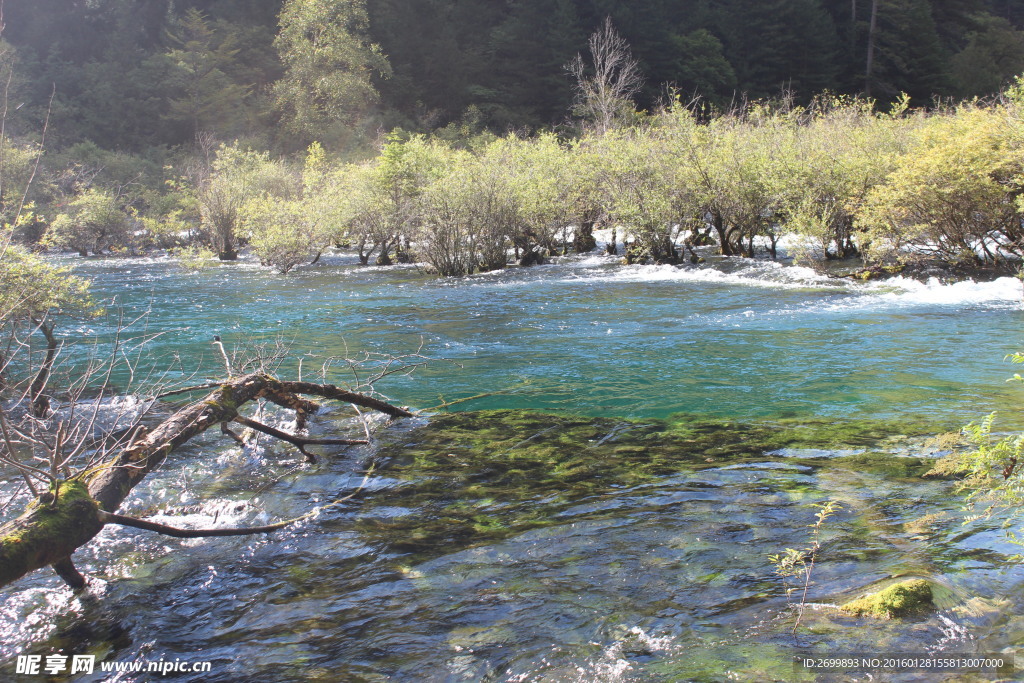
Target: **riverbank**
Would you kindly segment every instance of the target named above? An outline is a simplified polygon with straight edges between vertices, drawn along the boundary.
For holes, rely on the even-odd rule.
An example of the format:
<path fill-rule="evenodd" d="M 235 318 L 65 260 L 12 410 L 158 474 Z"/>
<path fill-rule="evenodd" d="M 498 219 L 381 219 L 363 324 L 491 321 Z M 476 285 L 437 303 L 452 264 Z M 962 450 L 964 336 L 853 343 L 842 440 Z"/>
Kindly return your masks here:
<path fill-rule="evenodd" d="M 829 277 L 865 281 L 878 281 L 900 277 L 913 279 L 923 283 L 933 279 L 946 284 L 968 281 L 988 282 L 1005 277 L 1019 277 L 1021 264 L 1010 261 L 975 263 L 965 260 L 956 262 L 910 253 L 901 263 L 883 264 L 871 263 L 857 256 L 840 259 L 827 259 L 808 242 L 790 237 L 781 239 L 775 246 L 777 255 L 771 256 L 768 250 L 769 243 L 762 239 L 755 240 L 756 257 L 722 256 L 716 245 L 684 247 L 682 243 L 673 245 L 680 258 L 674 266 L 682 269 L 695 267 L 735 269 L 735 263 L 768 261 L 788 266 L 806 267 Z M 199 270 L 219 265 L 258 263 L 272 273 L 273 266 L 261 264 L 259 255 L 248 249 L 240 249 L 237 261 L 220 261 L 213 252 L 198 250 L 178 250 L 150 249 L 140 253 L 115 253 L 82 257 L 70 252 L 49 251 L 48 255 L 67 263 L 74 263 L 80 258 L 86 260 L 148 259 L 176 262 L 185 270 Z M 520 264 L 510 251 L 506 265 L 488 272 L 547 264 L 557 264 L 581 259 L 607 257 L 609 264 L 618 262 L 624 265 L 653 265 L 641 262 L 634 264 L 625 256 L 632 248 L 632 242 L 616 242 L 613 249 L 609 245 L 617 232 L 610 229 L 593 230 L 595 248 L 587 253 L 573 254 L 568 242 L 562 254 L 539 253 L 526 264 Z M 334 247 L 323 250 L 312 263 L 295 265 L 294 269 L 301 271 L 332 263 L 358 263 L 366 267 L 417 268 L 428 274 L 432 272 L 428 264 L 407 261 L 383 265 L 361 263 L 359 252 L 350 247 Z"/>

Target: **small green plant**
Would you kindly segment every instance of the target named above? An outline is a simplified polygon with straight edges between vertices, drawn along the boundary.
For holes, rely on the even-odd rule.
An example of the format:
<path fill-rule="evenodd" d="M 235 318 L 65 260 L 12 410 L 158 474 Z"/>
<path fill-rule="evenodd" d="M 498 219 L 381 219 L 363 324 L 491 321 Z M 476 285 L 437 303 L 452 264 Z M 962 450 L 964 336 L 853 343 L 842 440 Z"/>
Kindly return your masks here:
<path fill-rule="evenodd" d="M 974 446 L 974 450 L 961 456 L 956 462 L 959 471 L 964 477 L 959 486 L 959 490 L 966 492 L 967 509 L 974 510 L 981 506 L 981 512 L 966 517 L 965 524 L 984 518 L 989 518 L 997 512 L 1007 512 L 1003 525 L 1009 540 L 1024 546 L 1024 541 L 1012 527 L 1019 522 L 1024 506 L 1024 433 L 998 434 L 993 432 L 996 413 L 992 413 L 978 424 L 972 423 L 963 428 L 963 432 L 969 442 Z M 1024 353 L 1018 352 L 1007 357 L 1014 363 L 1024 363 Z M 1024 382 L 1024 377 L 1016 372 L 1007 382 Z"/>
<path fill-rule="evenodd" d="M 171 250 L 171 253 L 178 259 L 180 268 L 189 271 L 197 271 L 209 267 L 217 257 L 217 254 L 211 250 L 202 246 L 189 246 Z"/>
<path fill-rule="evenodd" d="M 786 548 L 783 553 L 769 556 L 769 561 L 774 565 L 776 574 L 781 577 L 786 588 L 787 601 L 792 604 L 793 596 L 797 591 L 801 591 L 797 618 L 792 629 L 795 635 L 801 621 L 812 574 L 821 546 L 821 534 L 826 521 L 842 508 L 836 500 L 813 504 L 818 510 L 815 516 L 816 521 L 810 525 L 809 545 L 802 549 Z"/>

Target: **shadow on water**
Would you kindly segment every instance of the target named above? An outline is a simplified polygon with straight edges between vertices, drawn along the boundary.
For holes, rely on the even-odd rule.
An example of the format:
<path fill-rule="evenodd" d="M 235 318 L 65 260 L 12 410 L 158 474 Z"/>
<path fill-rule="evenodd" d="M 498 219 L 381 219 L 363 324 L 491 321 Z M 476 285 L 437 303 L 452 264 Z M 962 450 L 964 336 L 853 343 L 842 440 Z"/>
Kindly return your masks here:
<path fill-rule="evenodd" d="M 355 497 L 296 527 L 266 538 L 175 541 L 108 529 L 87 562 L 99 577 L 89 598 L 71 598 L 50 579 L 36 577 L 8 592 L 4 613 L 15 625 L 34 615 L 36 626 L 5 626 L 4 669 L 15 653 L 94 653 L 103 661 L 149 659 L 209 660 L 212 673 L 175 675 L 173 680 L 234 681 L 539 681 L 816 680 L 792 666 L 795 653 L 991 652 L 1024 640 L 1024 623 L 1013 616 L 1024 599 L 1024 573 L 1006 561 L 1010 550 L 992 524 L 963 527 L 950 482 L 925 478 L 939 449 L 926 438 L 935 427 L 884 422 L 787 420 L 751 424 L 696 417 L 636 421 L 500 410 L 438 415 L 385 433 L 375 454 L 379 467 Z M 177 514 L 248 516 L 268 513 L 284 517 L 356 490 L 358 479 L 347 475 L 366 453 L 268 475 L 268 455 L 222 447 L 212 469 L 206 443 L 188 454 L 182 499 L 201 501 Z M 834 606 L 881 582 L 904 576 L 925 577 L 935 585 L 936 609 L 904 619 L 881 621 L 843 615 Z M 805 548 L 817 501 L 836 500 L 843 508 L 824 528 L 801 627 L 794 636 L 795 605 L 766 557 L 787 547 Z M 130 503 L 137 510 L 166 510 L 179 502 L 165 497 L 170 480 L 157 478 Z M 900 674 L 886 680 L 938 680 L 921 672 Z M 232 470 L 232 487 L 214 475 L 221 468 Z M 148 681 L 146 674 L 124 674 L 117 680 Z"/>

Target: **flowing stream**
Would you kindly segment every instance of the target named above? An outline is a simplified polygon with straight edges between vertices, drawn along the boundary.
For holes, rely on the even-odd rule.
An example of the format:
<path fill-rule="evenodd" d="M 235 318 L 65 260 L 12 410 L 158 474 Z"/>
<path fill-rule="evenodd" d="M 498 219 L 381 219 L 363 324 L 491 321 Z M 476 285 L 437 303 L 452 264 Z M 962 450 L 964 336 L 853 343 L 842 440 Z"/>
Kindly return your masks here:
<path fill-rule="evenodd" d="M 342 253 L 284 277 L 243 262 L 186 273 L 167 260 L 70 261 L 131 319 L 146 310 L 151 355 L 167 367 L 213 377 L 223 368 L 210 340 L 220 334 L 228 348 L 287 342 L 309 380 L 328 357 L 419 353 L 437 359 L 412 375 L 387 377 L 377 388 L 397 403 L 434 412 L 382 430 L 371 447 L 318 447 L 324 458 L 310 466 L 291 447 L 263 442 L 245 449 L 213 433 L 189 444 L 131 494 L 128 512 L 181 526 L 238 526 L 292 518 L 324 505 L 323 511 L 283 531 L 264 537 L 178 540 L 111 526 L 74 557 L 91 579 L 88 595 L 75 597 L 44 570 L 0 592 L 0 680 L 42 680 L 13 675 L 17 654 L 94 654 L 98 661 L 209 661 L 210 672 L 167 676 L 186 681 L 547 681 L 992 680 L 992 675 L 911 671 L 866 674 L 814 673 L 793 666 L 796 654 L 1008 653 L 1024 644 L 1024 576 L 995 519 L 963 525 L 962 502 L 950 481 L 921 477 L 945 447 L 932 437 L 999 409 L 1005 429 L 1023 426 L 1007 354 L 1024 348 L 1021 282 L 1008 278 L 989 283 L 852 282 L 777 263 L 725 259 L 703 267 L 622 266 L 608 257 L 568 258 L 557 264 L 448 280 L 432 278 L 411 267 L 361 267 Z M 935 585 L 935 610 L 883 622 L 843 615 L 835 606 L 892 577 L 924 577 Z M 767 556 L 808 545 L 817 504 L 829 499 L 842 507 L 824 526 L 800 625 L 793 631 L 803 584 L 790 596 Z M 340 407 L 317 416 L 312 432 L 353 434 L 354 423 Z M 153 673 L 100 673 L 56 676 L 54 680 L 155 681 Z M 109 318 L 80 324 L 70 335 L 110 334 Z M 329 380 L 346 379 L 339 365 Z"/>

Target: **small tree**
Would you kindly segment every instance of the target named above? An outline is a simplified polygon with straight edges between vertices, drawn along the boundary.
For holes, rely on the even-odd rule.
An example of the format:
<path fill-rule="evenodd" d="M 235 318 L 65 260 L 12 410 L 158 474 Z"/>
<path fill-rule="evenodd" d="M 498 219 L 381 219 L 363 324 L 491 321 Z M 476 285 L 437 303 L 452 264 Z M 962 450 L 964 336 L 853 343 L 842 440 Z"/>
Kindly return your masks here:
<path fill-rule="evenodd" d="M 365 265 L 376 251 L 378 265 L 390 265 L 396 257 L 402 260 L 411 258 L 410 241 L 417 232 L 424 218 L 423 195 L 426 188 L 443 170 L 449 159 L 449 148 L 441 142 L 428 142 L 420 135 L 403 141 L 401 133 L 392 133 L 387 139 L 378 158 L 370 162 L 349 167 L 345 172 L 344 192 L 337 193 L 337 204 L 345 216 L 340 223 L 349 227 L 355 240 L 361 262 Z"/>
<path fill-rule="evenodd" d="M 241 226 L 248 236 L 253 249 L 259 256 L 262 263 L 273 267 L 283 274 L 304 262 L 318 260 L 322 251 L 334 241 L 333 227 L 323 193 L 326 176 L 326 161 L 323 150 L 317 143 L 309 148 L 302 176 L 301 187 L 279 188 L 291 191 L 284 195 L 276 195 L 268 192 L 248 200 L 240 210 Z"/>
<path fill-rule="evenodd" d="M 419 259 L 423 261 L 434 271 L 443 276 L 462 276 L 475 272 L 479 260 L 475 251 L 475 221 L 471 207 L 476 189 L 470 168 L 475 166 L 475 160 L 470 152 L 443 147 L 444 157 L 443 173 L 437 177 L 426 187 L 422 197 L 423 217 L 417 234 L 416 247 Z"/>
<path fill-rule="evenodd" d="M 965 263 L 969 265 L 995 264 L 1024 257 L 1024 235 L 1017 200 L 1020 194 L 1021 150 L 1019 132 L 1009 112 L 1001 106 L 986 108 L 971 104 L 963 106 L 951 115 L 931 116 L 915 131 L 910 148 L 895 159 L 894 168 L 884 183 L 872 188 L 858 217 L 859 224 L 868 230 L 872 240 L 871 257 L 881 260 L 904 260 L 929 256 L 951 263 Z"/>
<path fill-rule="evenodd" d="M 677 183 L 677 172 L 684 169 L 668 152 L 663 140 L 654 139 L 647 131 L 621 130 L 608 133 L 596 142 L 600 152 L 601 184 L 606 209 L 612 222 L 624 230 L 625 257 L 627 262 L 676 263 L 679 257 L 675 244 L 676 232 L 680 211 L 678 204 L 679 192 L 687 190 L 688 184 Z"/>
<path fill-rule="evenodd" d="M 378 265 L 390 265 L 393 261 L 393 254 L 400 259 L 408 259 L 408 254 L 405 246 L 416 228 L 420 217 L 420 201 L 423 188 L 437 170 L 432 146 L 427 144 L 422 137 L 417 136 L 405 142 L 398 133 L 392 133 L 388 138 L 372 170 L 369 189 L 373 200 L 373 216 L 369 222 L 371 235 L 379 250 L 377 261 Z"/>
<path fill-rule="evenodd" d="M 904 115 L 903 107 L 897 106 L 888 114 L 877 114 L 868 100 L 824 96 L 816 100 L 800 121 L 789 126 L 780 145 L 780 162 L 772 179 L 780 204 L 780 218 L 785 221 L 786 231 L 804 238 L 797 248 L 801 256 L 829 259 L 842 259 L 858 255 L 866 242 L 863 232 L 857 229 L 855 220 L 872 188 L 883 183 L 892 170 L 896 158 L 904 152 L 909 132 L 921 117 Z"/>
<path fill-rule="evenodd" d="M 4 237 L 13 237 L 17 233 L 23 235 L 27 227 L 35 222 L 35 216 L 30 215 L 32 208 L 32 179 L 40 151 L 35 144 L 20 144 L 0 134 L 0 228 L 4 230 Z M 36 234 L 31 241 L 39 238 Z"/>
<path fill-rule="evenodd" d="M 565 207 L 569 213 L 568 221 L 573 227 L 573 249 L 578 253 L 587 253 L 598 247 L 593 233 L 596 226 L 607 217 L 601 188 L 602 162 L 601 149 L 590 136 L 570 142 L 564 152 L 563 158 L 564 184 L 563 188 Z"/>
<path fill-rule="evenodd" d="M 514 195 L 519 221 L 509 236 L 516 250 L 516 255 L 522 265 L 529 265 L 540 261 L 544 252 L 553 253 L 567 249 L 570 226 L 576 221 L 575 206 L 576 169 L 571 166 L 569 152 L 550 132 L 525 141 L 511 136 L 502 141 L 512 159 L 509 166 L 511 188 Z"/>
<path fill-rule="evenodd" d="M 89 282 L 71 274 L 68 268 L 55 268 L 18 246 L 10 245 L 0 255 L 0 334 L 3 338 L 0 354 L 0 388 L 19 387 L 23 396 L 28 397 L 31 414 L 40 417 L 45 415 L 50 405 L 44 394 L 59 346 L 55 330 L 56 319 L 62 315 L 85 317 L 98 313 L 88 294 Z M 36 333 L 41 333 L 46 341 L 42 359 L 37 361 L 29 339 Z M 4 419 L 4 412 L 0 408 L 0 419 Z"/>
<path fill-rule="evenodd" d="M 511 237 L 522 222 L 519 201 L 514 189 L 511 169 L 514 162 L 514 156 L 508 145 L 499 140 L 492 143 L 459 171 L 468 175 L 468 208 L 470 215 L 471 235 L 477 270 L 482 272 L 503 269 L 507 264 Z"/>
<path fill-rule="evenodd" d="M 644 81 L 637 60 L 632 57 L 627 41 L 618 34 L 613 25 L 611 19 L 607 17 L 602 27 L 593 33 L 589 39 L 590 63 L 586 63 L 581 54 L 568 64 L 567 69 L 576 82 L 576 100 L 573 110 L 575 114 L 589 120 L 599 134 L 605 133 L 633 112 L 632 97 L 638 93 Z"/>
<path fill-rule="evenodd" d="M 755 252 L 755 240 L 759 237 L 767 238 L 770 252 L 774 257 L 779 236 L 779 201 L 776 184 L 771 181 L 781 171 L 778 167 L 780 142 L 786 138 L 795 123 L 793 114 L 789 112 L 774 112 L 755 105 L 745 114 L 750 118 L 736 117 L 730 133 L 724 167 L 719 168 L 727 173 L 722 186 L 725 190 L 720 197 L 720 206 L 725 208 L 731 224 L 731 239 L 735 240 L 731 248 L 734 254 L 753 257 Z"/>
<path fill-rule="evenodd" d="M 208 169 L 200 169 L 196 174 L 195 184 L 202 224 L 207 232 L 210 244 L 221 260 L 230 261 L 238 258 L 238 230 L 241 219 L 240 210 L 246 202 L 269 193 L 286 197 L 292 190 L 294 179 L 283 165 L 272 162 L 266 153 L 240 148 L 237 143 L 231 146 L 221 145 Z"/>
<path fill-rule="evenodd" d="M 340 174 L 339 188 L 343 188 L 337 206 L 341 215 L 341 224 L 345 226 L 345 237 L 355 242 L 359 260 L 362 265 L 367 265 L 370 259 L 380 246 L 378 241 L 381 235 L 387 234 L 387 226 L 381 225 L 381 215 L 374 181 L 375 169 L 371 161 L 360 164 L 351 164 L 345 167 Z"/>

